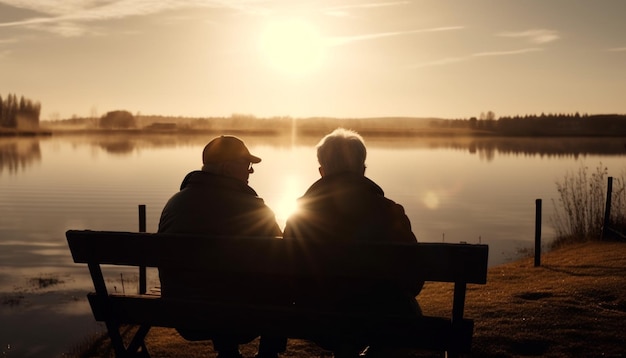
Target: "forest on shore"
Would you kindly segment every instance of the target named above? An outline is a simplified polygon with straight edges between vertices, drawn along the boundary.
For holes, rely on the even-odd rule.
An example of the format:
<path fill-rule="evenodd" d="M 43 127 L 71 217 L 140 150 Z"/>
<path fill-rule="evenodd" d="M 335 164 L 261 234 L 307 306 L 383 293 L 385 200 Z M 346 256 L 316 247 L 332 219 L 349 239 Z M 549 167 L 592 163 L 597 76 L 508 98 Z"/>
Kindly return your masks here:
<path fill-rule="evenodd" d="M 606 136 L 619 137 L 626 136 L 626 115 L 614 114 L 581 115 L 577 113 L 573 114 L 546 114 L 496 118 L 492 111 L 480 116 L 467 119 L 454 119 L 402 117 L 350 118 L 315 117 L 302 118 L 284 117 L 263 118 L 250 115 L 241 115 L 235 114 L 228 117 L 216 117 L 194 118 L 185 117 L 133 115 L 127 111 L 112 111 L 99 118 L 76 118 L 46 122 L 42 126 L 52 130 L 71 129 L 94 130 L 134 130 L 164 132 L 206 131 L 236 133 L 240 132 L 271 135 L 279 135 L 296 133 L 302 135 L 317 135 L 329 132 L 338 127 L 349 128 L 371 136 L 455 135 L 459 134 L 481 136 L 520 136 L 531 137 L 554 136 Z"/>
<path fill-rule="evenodd" d="M 188 117 L 134 114 L 126 110 L 118 110 L 110 111 L 101 116 L 82 117 L 74 116 L 72 118 L 40 121 L 41 106 L 39 102 L 14 94 L 9 94 L 3 99 L 0 95 L 0 135 L 49 133 L 70 130 L 91 131 L 118 130 L 144 132 L 172 132 L 176 133 L 200 131 L 261 134 L 266 135 L 321 135 L 339 127 L 349 128 L 369 136 L 419 136 L 434 135 L 509 136 L 530 137 L 555 136 L 622 137 L 626 136 L 626 114 L 551 114 L 507 116 L 497 117 L 493 111 L 482 112 L 478 117 L 455 119 L 447 119 L 432 117 L 395 117 L 349 118 L 315 117 L 298 118 L 287 116 L 278 116 L 265 118 L 247 114 L 233 114 L 227 117 Z"/>

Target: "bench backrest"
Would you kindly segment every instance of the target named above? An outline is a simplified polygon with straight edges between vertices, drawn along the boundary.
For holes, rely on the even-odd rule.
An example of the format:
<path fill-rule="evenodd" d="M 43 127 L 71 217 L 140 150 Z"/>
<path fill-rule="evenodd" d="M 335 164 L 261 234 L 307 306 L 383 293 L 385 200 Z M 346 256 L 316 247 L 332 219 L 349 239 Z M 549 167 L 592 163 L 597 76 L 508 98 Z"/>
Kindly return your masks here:
<path fill-rule="evenodd" d="M 75 263 L 160 267 L 175 267 L 196 270 L 218 271 L 224 273 L 240 273 L 253 272 L 263 275 L 372 278 L 388 279 L 420 279 L 426 281 L 485 284 L 487 275 L 488 245 L 436 243 L 402 244 L 377 243 L 323 244 L 303 243 L 297 240 L 268 237 L 209 237 L 205 235 L 192 235 L 70 230 L 65 234 Z"/>

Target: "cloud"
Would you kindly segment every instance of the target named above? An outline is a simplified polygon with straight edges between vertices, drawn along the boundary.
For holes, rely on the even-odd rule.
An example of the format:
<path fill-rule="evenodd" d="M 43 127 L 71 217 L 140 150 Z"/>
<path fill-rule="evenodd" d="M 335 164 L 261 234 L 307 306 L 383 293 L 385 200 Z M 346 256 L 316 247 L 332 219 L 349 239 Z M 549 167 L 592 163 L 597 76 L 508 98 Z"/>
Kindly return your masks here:
<path fill-rule="evenodd" d="M 618 48 L 613 48 L 607 49 L 607 51 L 612 52 L 626 52 L 626 47 L 620 47 Z"/>
<path fill-rule="evenodd" d="M 527 48 L 525 49 L 516 50 L 508 51 L 482 52 L 473 54 L 470 56 L 476 57 L 497 56 L 507 56 L 512 55 L 523 54 L 533 52 L 541 51 L 544 49 L 540 48 Z"/>
<path fill-rule="evenodd" d="M 385 7 L 400 6 L 411 4 L 411 1 L 397 1 L 395 2 L 386 2 L 370 3 L 362 4 L 344 5 L 328 7 L 322 10 L 326 15 L 337 17 L 347 17 L 352 16 L 348 10 L 368 9 L 372 9 Z"/>
<path fill-rule="evenodd" d="M 325 10 L 328 11 L 340 11 L 352 9 L 361 9 L 376 8 L 394 6 L 403 5 L 407 5 L 411 3 L 410 1 L 397 1 L 395 2 L 385 2 L 371 3 L 361 4 L 347 5 L 330 7 Z"/>
<path fill-rule="evenodd" d="M 85 25 L 79 25 L 90 22 L 120 19 L 133 16 L 145 16 L 169 10 L 198 7 L 211 8 L 225 8 L 250 11 L 260 11 L 260 8 L 251 5 L 250 1 L 205 0 L 92 0 L 5 0 L 4 4 L 18 8 L 31 10 L 48 15 L 0 23 L 0 27 L 23 27 L 47 31 L 64 36 L 78 36 L 89 32 Z"/>
<path fill-rule="evenodd" d="M 18 42 L 19 41 L 15 38 L 11 38 L 1 39 L 0 37 L 0 45 L 5 44 L 9 44 Z"/>
<path fill-rule="evenodd" d="M 63 37 L 77 37 L 82 36 L 89 33 L 91 34 L 95 33 L 88 26 L 82 25 L 74 22 L 64 21 L 61 21 L 48 24 L 34 24 L 30 26 L 31 29 L 35 29 L 45 31 L 59 35 Z"/>
<path fill-rule="evenodd" d="M 416 64 L 410 66 L 408 67 L 412 69 L 429 67 L 445 65 L 454 63 L 463 62 L 468 60 L 471 59 L 471 56 L 467 56 L 465 57 L 455 57 L 445 58 L 429 62 L 427 62 Z"/>
<path fill-rule="evenodd" d="M 130 16 L 136 16 L 147 15 L 160 12 L 165 10 L 178 8 L 188 6 L 195 2 L 189 1 L 166 1 L 144 0 L 122 0 L 103 2 L 105 1 L 68 1 L 60 0 L 58 1 L 43 1 L 43 6 L 40 6 L 40 1 L 8 1 L 20 4 L 18 6 L 50 15 L 41 17 L 4 23 L 0 24 L 0 26 L 10 26 L 29 25 L 35 23 L 44 23 L 66 21 L 93 21 L 124 18 Z"/>
<path fill-rule="evenodd" d="M 560 39 L 559 35 L 556 31 L 552 30 L 542 29 L 534 29 L 520 32 L 504 32 L 497 35 L 501 37 L 521 38 L 533 43 L 538 44 L 542 44 L 552 42 Z"/>
<path fill-rule="evenodd" d="M 372 40 L 377 39 L 388 37 L 401 36 L 419 33 L 438 32 L 445 31 L 449 31 L 463 29 L 463 26 L 451 26 L 449 27 L 442 27 L 425 29 L 405 31 L 391 32 L 378 33 L 362 35 L 343 37 L 333 37 L 327 39 L 327 45 L 334 46 L 343 45 L 355 42 L 362 41 Z"/>
<path fill-rule="evenodd" d="M 534 52 L 543 51 L 543 48 L 527 48 L 525 49 L 505 51 L 481 52 L 459 57 L 454 57 L 446 58 L 429 62 L 419 63 L 408 67 L 412 69 L 446 65 L 454 63 L 464 62 L 472 60 L 478 58 L 482 57 L 503 56 L 508 56 L 524 54 Z"/>

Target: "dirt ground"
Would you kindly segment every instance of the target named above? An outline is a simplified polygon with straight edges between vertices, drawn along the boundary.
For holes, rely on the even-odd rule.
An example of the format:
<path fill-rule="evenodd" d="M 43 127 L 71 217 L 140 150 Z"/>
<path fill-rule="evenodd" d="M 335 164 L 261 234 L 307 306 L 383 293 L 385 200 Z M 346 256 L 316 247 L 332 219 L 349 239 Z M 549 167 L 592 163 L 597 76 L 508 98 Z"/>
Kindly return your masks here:
<path fill-rule="evenodd" d="M 535 267 L 533 257 L 490 268 L 487 285 L 468 285 L 465 316 L 475 320 L 475 331 L 471 357 L 626 357 L 626 242 L 588 242 L 568 245 L 542 255 L 540 267 Z M 171 329 L 154 328 L 148 335 L 146 344 L 153 357 L 216 357 L 210 342 L 187 342 Z M 452 305 L 451 298 L 452 284 L 427 283 L 418 298 L 425 315 L 450 315 Z M 332 357 L 331 352 L 324 351 L 307 341 L 289 340 L 287 351 L 281 357 Z M 93 342 L 78 357 L 112 357 L 108 340 L 104 338 Z M 410 351 L 389 355 L 393 357 L 419 357 L 440 356 L 439 352 L 424 352 Z M 259 340 L 240 347 L 246 357 L 254 357 Z"/>

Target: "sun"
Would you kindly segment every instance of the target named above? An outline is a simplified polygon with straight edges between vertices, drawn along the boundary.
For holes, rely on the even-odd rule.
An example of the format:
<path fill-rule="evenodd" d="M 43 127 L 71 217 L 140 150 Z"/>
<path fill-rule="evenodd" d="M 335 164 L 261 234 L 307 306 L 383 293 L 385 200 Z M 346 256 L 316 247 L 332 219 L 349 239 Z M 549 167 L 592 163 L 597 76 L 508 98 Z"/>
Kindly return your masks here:
<path fill-rule="evenodd" d="M 319 68 L 323 61 L 325 48 L 323 39 L 315 27 L 303 20 L 294 18 L 275 21 L 268 23 L 266 27 L 260 36 L 259 48 L 262 55 L 272 68 L 288 75 L 299 76 L 305 75 Z"/>

